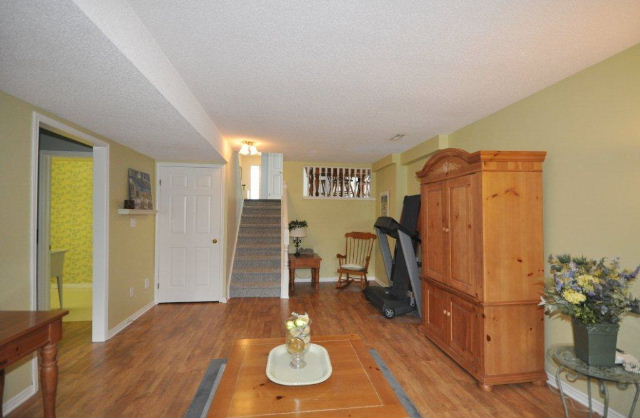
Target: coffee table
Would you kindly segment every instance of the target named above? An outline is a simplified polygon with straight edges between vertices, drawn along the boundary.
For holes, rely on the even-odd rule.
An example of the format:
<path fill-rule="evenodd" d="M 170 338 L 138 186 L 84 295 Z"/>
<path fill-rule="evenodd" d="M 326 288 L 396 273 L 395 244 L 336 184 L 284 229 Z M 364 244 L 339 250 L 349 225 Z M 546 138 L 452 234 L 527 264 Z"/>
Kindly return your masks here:
<path fill-rule="evenodd" d="M 319 384 L 306 386 L 284 386 L 273 383 L 265 375 L 267 356 L 272 348 L 284 343 L 284 338 L 252 339 L 237 340 L 208 415 L 209 418 L 234 417 L 344 417 L 398 418 L 409 416 L 385 378 L 383 373 L 364 345 L 360 336 L 352 335 L 312 336 L 312 342 L 323 346 L 328 350 L 333 368 L 333 374 L 328 380 Z"/>

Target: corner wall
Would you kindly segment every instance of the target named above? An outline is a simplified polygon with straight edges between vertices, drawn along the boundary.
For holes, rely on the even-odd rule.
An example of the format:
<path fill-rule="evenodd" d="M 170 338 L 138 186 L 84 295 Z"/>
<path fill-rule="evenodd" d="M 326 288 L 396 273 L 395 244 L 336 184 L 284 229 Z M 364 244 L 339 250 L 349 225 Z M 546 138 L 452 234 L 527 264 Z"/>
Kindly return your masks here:
<path fill-rule="evenodd" d="M 640 262 L 640 44 L 551 86 L 527 98 L 448 135 L 448 146 L 472 151 L 483 150 L 544 150 L 548 152 L 544 168 L 544 218 L 545 254 L 571 253 L 594 257 L 619 256 L 623 266 L 633 268 Z M 628 315 L 622 322 L 618 346 L 640 359 L 640 318 Z M 569 320 L 558 317 L 545 320 L 545 343 L 547 347 L 561 343 L 573 343 Z M 415 162 L 406 166 L 406 193 L 419 193 L 419 185 L 414 174 L 427 159 L 419 152 L 410 150 L 402 154 Z M 633 398 L 633 390 L 620 391 L 610 384 L 611 408 L 626 415 Z M 586 393 L 585 382 L 579 381 L 571 385 Z M 420 145 L 437 149 L 435 138 Z M 636 283 L 632 292 L 640 297 L 640 283 Z M 547 362 L 548 371 L 556 370 L 554 364 Z M 640 418 L 640 408 L 633 415 Z"/>
<path fill-rule="evenodd" d="M 110 260 L 109 329 L 153 300 L 153 286 L 144 290 L 144 278 L 148 276 L 153 284 L 154 272 L 154 239 L 155 229 L 153 216 L 141 216 L 135 230 L 130 229 L 126 216 L 117 215 L 116 211 L 127 197 L 127 168 L 133 168 L 150 173 L 155 178 L 154 160 L 100 136 L 5 93 L 0 91 L 0 141 L 2 148 L 0 155 L 0 194 L 5 197 L 3 214 L 0 218 L 0 289 L 0 310 L 31 310 L 30 224 L 31 186 L 32 112 L 37 111 L 110 143 L 110 203 L 109 208 L 110 224 L 109 239 Z M 15 367 L 11 367 L 6 376 L 4 400 L 9 401 L 18 394 L 28 389 L 32 382 L 31 363 L 22 363 Z M 133 286 L 136 290 L 136 297 L 129 298 L 128 289 Z"/>
<path fill-rule="evenodd" d="M 307 248 L 313 248 L 322 258 L 320 278 L 336 278 L 338 265 L 336 254 L 345 252 L 345 241 L 344 234 L 353 231 L 374 232 L 373 226 L 374 222 L 375 200 L 303 199 L 303 171 L 305 165 L 316 165 L 328 167 L 343 167 L 370 168 L 371 164 L 335 163 L 284 161 L 284 179 L 287 185 L 288 211 L 289 222 L 296 219 L 306 220 L 309 226 L 308 235 L 303 241 L 301 246 Z M 369 275 L 372 276 L 375 271 L 375 258 L 372 253 L 372 258 L 369 268 Z M 296 273 L 299 278 L 310 278 L 309 270 L 302 270 Z M 372 195 L 376 197 L 375 180 Z M 293 251 L 293 245 L 290 245 L 290 251 Z M 377 251 L 377 244 L 373 251 Z"/>

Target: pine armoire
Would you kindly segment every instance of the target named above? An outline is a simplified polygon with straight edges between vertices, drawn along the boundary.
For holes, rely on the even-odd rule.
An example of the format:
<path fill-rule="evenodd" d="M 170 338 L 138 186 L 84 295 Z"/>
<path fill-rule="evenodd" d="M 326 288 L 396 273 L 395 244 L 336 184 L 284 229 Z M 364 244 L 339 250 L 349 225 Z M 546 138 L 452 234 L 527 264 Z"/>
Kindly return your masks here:
<path fill-rule="evenodd" d="M 489 391 L 493 385 L 526 382 L 542 384 L 547 380 L 544 365 L 544 325 L 543 310 L 539 305 L 544 284 L 542 167 L 546 152 L 494 151 L 481 151 L 470 153 L 460 149 L 444 149 L 434 154 L 417 175 L 421 184 L 422 277 L 426 336 L 477 379 L 483 389 Z"/>

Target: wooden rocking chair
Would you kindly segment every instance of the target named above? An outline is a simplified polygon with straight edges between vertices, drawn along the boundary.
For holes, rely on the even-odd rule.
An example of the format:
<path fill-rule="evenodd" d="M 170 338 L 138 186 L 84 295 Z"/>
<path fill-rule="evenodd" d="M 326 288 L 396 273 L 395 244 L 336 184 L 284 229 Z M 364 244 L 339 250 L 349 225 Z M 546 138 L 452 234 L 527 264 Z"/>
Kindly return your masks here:
<path fill-rule="evenodd" d="M 359 281 L 362 289 L 366 288 L 368 284 L 367 279 L 368 267 L 374 242 L 376 238 L 375 234 L 364 232 L 350 232 L 345 234 L 346 241 L 345 254 L 337 254 L 339 265 L 338 271 L 339 275 L 338 282 L 336 288 L 340 289 L 346 287 L 355 280 Z"/>

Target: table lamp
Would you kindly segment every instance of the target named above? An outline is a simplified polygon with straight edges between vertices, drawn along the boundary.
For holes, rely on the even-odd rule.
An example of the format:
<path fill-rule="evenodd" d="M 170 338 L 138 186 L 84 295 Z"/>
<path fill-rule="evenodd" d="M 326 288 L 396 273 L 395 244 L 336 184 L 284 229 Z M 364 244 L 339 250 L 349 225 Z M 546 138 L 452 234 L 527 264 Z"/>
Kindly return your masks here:
<path fill-rule="evenodd" d="M 307 236 L 306 232 L 306 228 L 296 228 L 290 231 L 290 237 L 292 237 L 296 248 L 295 256 L 298 257 L 300 256 L 299 246 L 302 241 L 302 237 L 303 238 Z"/>

